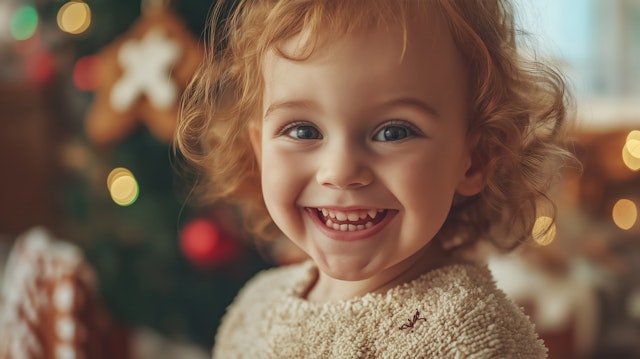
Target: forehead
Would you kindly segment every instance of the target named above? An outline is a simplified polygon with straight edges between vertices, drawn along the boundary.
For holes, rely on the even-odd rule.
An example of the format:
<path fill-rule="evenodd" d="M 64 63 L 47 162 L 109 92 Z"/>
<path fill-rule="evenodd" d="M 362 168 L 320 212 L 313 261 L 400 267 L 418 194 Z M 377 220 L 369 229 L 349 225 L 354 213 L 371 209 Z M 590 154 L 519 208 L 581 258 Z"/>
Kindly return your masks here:
<path fill-rule="evenodd" d="M 405 28 L 400 24 L 383 28 L 363 28 L 338 37 L 330 34 L 323 34 L 322 42 L 316 42 L 310 51 L 309 42 L 314 37 L 304 33 L 299 34 L 282 43 L 280 47 L 271 49 L 265 57 L 263 67 L 264 90 L 263 95 L 263 116 L 278 103 L 305 103 L 314 102 L 319 106 L 345 114 L 352 113 L 399 98 L 415 99 L 427 104 L 442 115 L 459 115 L 466 110 L 468 91 L 467 72 L 464 60 L 457 49 L 446 24 L 441 18 L 434 17 L 421 22 L 409 22 Z"/>
<path fill-rule="evenodd" d="M 319 25 L 305 27 L 299 32 L 282 40 L 272 42 L 262 57 L 262 67 L 263 71 L 276 61 L 282 59 L 301 63 L 322 62 L 330 58 L 356 56 L 360 52 L 369 53 L 374 56 L 378 54 L 391 55 L 395 56 L 398 63 L 405 61 L 407 56 L 413 59 L 426 56 L 433 57 L 442 57 L 439 55 L 451 55 L 458 52 L 447 24 L 441 12 L 424 6 L 411 13 L 392 16 L 384 21 L 376 20 L 375 16 L 367 21 L 355 21 L 354 24 L 330 26 L 329 19 L 323 18 L 327 26 L 323 28 Z M 416 1 L 416 4 L 425 3 Z"/>

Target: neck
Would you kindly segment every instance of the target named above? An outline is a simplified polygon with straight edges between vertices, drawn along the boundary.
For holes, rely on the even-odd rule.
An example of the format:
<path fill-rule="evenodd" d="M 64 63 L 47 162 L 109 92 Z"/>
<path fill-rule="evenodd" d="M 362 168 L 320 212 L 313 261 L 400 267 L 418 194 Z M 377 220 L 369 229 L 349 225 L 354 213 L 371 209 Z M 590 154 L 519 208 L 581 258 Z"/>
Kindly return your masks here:
<path fill-rule="evenodd" d="M 319 270 L 316 282 L 312 284 L 305 296 L 307 300 L 314 302 L 324 302 L 328 303 L 342 301 L 362 296 L 369 293 L 375 293 L 384 294 L 389 290 L 403 284 L 411 281 L 432 270 L 452 263 L 453 261 L 449 253 L 445 252 L 438 243 L 434 241 L 423 248 L 415 254 L 399 263 L 390 266 L 374 277 L 356 281 L 347 281 L 335 279 Z"/>

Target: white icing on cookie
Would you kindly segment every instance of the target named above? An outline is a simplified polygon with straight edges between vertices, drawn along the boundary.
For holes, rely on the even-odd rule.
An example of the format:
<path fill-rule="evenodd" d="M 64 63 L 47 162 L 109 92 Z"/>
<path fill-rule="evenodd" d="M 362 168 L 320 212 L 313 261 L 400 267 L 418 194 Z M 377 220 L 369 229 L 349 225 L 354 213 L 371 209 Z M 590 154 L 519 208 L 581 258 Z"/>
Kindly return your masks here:
<path fill-rule="evenodd" d="M 77 355 L 76 356 L 76 351 L 71 345 L 67 344 L 58 344 L 55 348 L 55 358 L 58 359 L 76 359 Z"/>
<path fill-rule="evenodd" d="M 0 357 L 21 358 L 40 358 L 54 353 L 56 358 L 65 359 L 73 359 L 80 356 L 75 347 L 77 334 L 81 325 L 74 316 L 74 307 L 79 298 L 84 298 L 74 285 L 76 280 L 82 284 L 82 288 L 94 289 L 94 275 L 90 267 L 85 262 L 80 250 L 72 244 L 52 237 L 47 231 L 41 228 L 36 228 L 27 232 L 16 241 L 9 256 L 3 278 L 0 302 Z M 61 347 L 46 347 L 42 340 L 44 333 L 52 331 Z M 52 328 L 45 328 L 43 323 L 52 323 Z M 54 315 L 53 322 L 48 318 Z M 59 313 L 65 314 L 59 318 Z"/>
<path fill-rule="evenodd" d="M 53 294 L 53 300 L 54 308 L 61 312 L 65 312 L 69 311 L 73 308 L 74 302 L 74 289 L 70 282 L 66 281 L 58 284 L 55 288 Z"/>
<path fill-rule="evenodd" d="M 76 332 L 76 322 L 70 317 L 66 316 L 62 317 L 56 319 L 55 326 L 56 336 L 60 339 L 64 341 L 71 341 L 75 338 Z"/>
<path fill-rule="evenodd" d="M 129 40 L 120 47 L 118 54 L 118 61 L 123 70 L 123 74 L 112 87 L 109 100 L 112 108 L 117 112 L 125 112 L 137 101 L 140 96 L 145 95 L 154 107 L 158 109 L 167 109 L 176 103 L 178 96 L 178 90 L 170 75 L 173 67 L 181 55 L 181 48 L 179 43 L 165 36 L 160 28 L 151 29 L 141 40 Z"/>

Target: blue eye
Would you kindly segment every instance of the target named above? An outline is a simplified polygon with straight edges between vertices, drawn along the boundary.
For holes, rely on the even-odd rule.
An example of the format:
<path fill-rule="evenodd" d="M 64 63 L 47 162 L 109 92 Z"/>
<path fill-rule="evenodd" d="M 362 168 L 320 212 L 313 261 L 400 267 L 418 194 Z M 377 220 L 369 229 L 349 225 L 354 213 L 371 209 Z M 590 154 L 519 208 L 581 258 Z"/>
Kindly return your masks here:
<path fill-rule="evenodd" d="M 310 125 L 295 125 L 285 129 L 285 133 L 289 136 L 296 139 L 306 140 L 319 139 L 323 137 L 318 130 L 314 127 Z"/>
<path fill-rule="evenodd" d="M 375 141 L 398 141 L 406 138 L 413 135 L 413 131 L 405 126 L 403 125 L 390 125 L 383 127 L 380 131 L 376 133 L 373 139 Z"/>

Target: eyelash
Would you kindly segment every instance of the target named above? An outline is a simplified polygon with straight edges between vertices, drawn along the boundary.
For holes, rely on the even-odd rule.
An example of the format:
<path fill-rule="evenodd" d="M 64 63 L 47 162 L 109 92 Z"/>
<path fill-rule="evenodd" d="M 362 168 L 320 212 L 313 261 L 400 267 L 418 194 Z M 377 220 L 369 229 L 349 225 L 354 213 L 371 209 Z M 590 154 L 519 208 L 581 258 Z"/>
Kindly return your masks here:
<path fill-rule="evenodd" d="M 279 136 L 288 136 L 288 135 L 291 131 L 297 127 L 304 126 L 309 126 L 317 129 L 317 127 L 311 123 L 306 121 L 300 120 L 295 120 L 292 122 L 288 123 L 283 126 L 276 132 L 278 137 Z"/>
<path fill-rule="evenodd" d="M 406 128 L 408 131 L 410 136 L 420 135 L 424 135 L 422 131 L 418 127 L 407 121 L 403 120 L 392 120 L 385 123 L 378 128 L 374 133 L 374 137 L 382 130 L 386 128 L 391 127 L 397 126 Z M 293 120 L 295 121 L 286 124 L 280 128 L 277 132 L 277 136 L 287 136 L 291 131 L 297 127 L 304 126 L 309 126 L 314 128 L 317 130 L 316 126 L 309 122 L 301 120 Z"/>
<path fill-rule="evenodd" d="M 407 121 L 403 120 L 399 120 L 395 119 L 385 123 L 378 127 L 374 133 L 374 137 L 381 131 L 386 128 L 395 126 L 402 127 L 406 128 L 409 132 L 409 136 L 424 136 L 424 134 L 418 127 L 411 123 Z"/>

